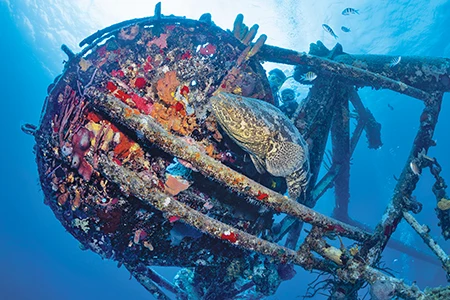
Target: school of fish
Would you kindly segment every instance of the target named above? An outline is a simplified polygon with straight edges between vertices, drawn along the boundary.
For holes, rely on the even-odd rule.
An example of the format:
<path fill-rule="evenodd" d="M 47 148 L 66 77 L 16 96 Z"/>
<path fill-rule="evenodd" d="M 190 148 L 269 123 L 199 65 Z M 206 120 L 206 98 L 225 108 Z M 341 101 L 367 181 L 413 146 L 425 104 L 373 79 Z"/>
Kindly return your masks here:
<path fill-rule="evenodd" d="M 359 10 L 352 8 L 348 7 L 350 8 L 346 8 L 342 11 L 342 15 L 346 16 L 351 15 L 359 15 Z M 322 24 L 323 29 L 328 33 L 334 38 L 337 39 L 338 37 L 335 33 L 333 29 L 327 24 Z M 351 31 L 351 29 L 345 26 L 341 26 L 341 30 L 346 33 L 352 32 Z"/>

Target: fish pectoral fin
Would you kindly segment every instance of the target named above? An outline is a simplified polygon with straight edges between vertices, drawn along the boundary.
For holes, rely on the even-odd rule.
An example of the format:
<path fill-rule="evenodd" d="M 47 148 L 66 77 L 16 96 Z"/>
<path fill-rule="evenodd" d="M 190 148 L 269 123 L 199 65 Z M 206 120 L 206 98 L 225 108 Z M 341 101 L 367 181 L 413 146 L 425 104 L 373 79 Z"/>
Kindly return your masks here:
<path fill-rule="evenodd" d="M 297 170 L 301 167 L 305 160 L 305 151 L 302 146 L 292 142 L 282 141 L 274 141 L 271 150 L 267 153 L 265 161 L 266 170 L 272 175 L 281 177 L 285 177 Z"/>
<path fill-rule="evenodd" d="M 258 157 L 252 154 L 249 154 L 250 157 L 255 167 L 258 172 L 258 173 L 263 174 L 266 172 L 265 167 L 264 169 L 263 163 Z"/>
<path fill-rule="evenodd" d="M 309 162 L 305 162 L 302 168 L 294 172 L 286 177 L 286 181 L 288 190 L 289 197 L 293 200 L 297 201 L 301 200 L 305 200 L 307 190 L 309 182 L 311 176 L 309 172 Z M 303 194 L 303 199 L 299 198 Z"/>

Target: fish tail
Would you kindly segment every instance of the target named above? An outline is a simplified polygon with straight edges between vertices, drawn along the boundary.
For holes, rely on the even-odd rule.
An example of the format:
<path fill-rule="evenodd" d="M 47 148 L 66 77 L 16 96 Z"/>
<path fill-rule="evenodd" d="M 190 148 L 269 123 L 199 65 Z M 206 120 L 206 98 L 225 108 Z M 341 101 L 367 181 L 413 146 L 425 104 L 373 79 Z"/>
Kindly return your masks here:
<path fill-rule="evenodd" d="M 354 9 L 356 10 L 354 10 L 356 15 L 357 13 L 359 16 L 359 10 Z"/>

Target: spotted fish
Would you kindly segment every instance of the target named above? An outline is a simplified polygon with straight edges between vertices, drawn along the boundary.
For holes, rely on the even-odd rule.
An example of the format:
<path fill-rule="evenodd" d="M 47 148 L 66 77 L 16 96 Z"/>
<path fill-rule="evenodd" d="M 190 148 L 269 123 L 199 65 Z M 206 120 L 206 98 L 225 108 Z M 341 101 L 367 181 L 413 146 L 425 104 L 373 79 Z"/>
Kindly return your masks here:
<path fill-rule="evenodd" d="M 274 176 L 285 177 L 287 182 L 289 194 L 292 199 L 297 199 L 306 188 L 309 180 L 309 170 L 308 147 L 303 138 L 291 121 L 275 106 L 260 100 L 222 92 L 210 98 L 211 109 L 221 127 L 233 141 L 249 154 L 259 174 L 267 172 Z"/>

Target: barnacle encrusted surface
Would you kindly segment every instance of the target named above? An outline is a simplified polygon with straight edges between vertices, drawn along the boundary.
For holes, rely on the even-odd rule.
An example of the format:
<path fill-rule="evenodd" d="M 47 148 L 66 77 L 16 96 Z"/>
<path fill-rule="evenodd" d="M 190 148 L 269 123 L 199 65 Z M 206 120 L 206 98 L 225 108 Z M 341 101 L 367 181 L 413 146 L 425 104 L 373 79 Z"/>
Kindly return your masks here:
<path fill-rule="evenodd" d="M 264 70 L 256 61 L 250 60 L 234 71 L 232 77 L 226 77 L 245 47 L 230 34 L 211 24 L 174 17 L 155 21 L 142 22 L 112 31 L 90 45 L 90 49 L 72 57 L 66 64 L 64 71 L 49 88 L 49 92 L 36 136 L 36 151 L 40 177 L 46 201 L 66 229 L 79 240 L 83 248 L 92 250 L 104 257 L 131 265 L 216 266 L 227 265 L 231 260 L 236 263 L 259 264 L 258 258 L 221 240 L 215 239 L 181 222 L 177 216 L 167 215 L 144 203 L 113 182 L 106 180 L 98 168 L 99 156 L 107 157 L 115 163 L 132 171 L 153 188 L 173 197 L 194 209 L 249 233 L 258 234 L 271 226 L 271 213 L 266 210 L 260 215 L 261 207 L 248 202 L 235 201 L 239 195 L 233 195 L 229 190 L 206 178 L 186 161 L 179 160 L 151 145 L 141 143 L 140 138 L 99 113 L 91 106 L 92 100 L 107 96 L 117 98 L 128 106 L 126 114 L 130 116 L 148 115 L 157 121 L 165 130 L 194 144 L 210 156 L 260 182 L 251 162 L 242 159 L 243 151 L 220 133 L 215 119 L 208 110 L 207 100 L 217 88 L 270 102 L 272 98 Z M 232 282 L 240 276 L 236 274 L 228 280 Z M 265 178 L 265 185 L 274 184 Z"/>

